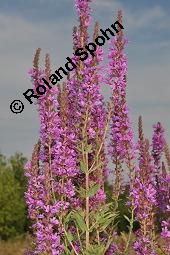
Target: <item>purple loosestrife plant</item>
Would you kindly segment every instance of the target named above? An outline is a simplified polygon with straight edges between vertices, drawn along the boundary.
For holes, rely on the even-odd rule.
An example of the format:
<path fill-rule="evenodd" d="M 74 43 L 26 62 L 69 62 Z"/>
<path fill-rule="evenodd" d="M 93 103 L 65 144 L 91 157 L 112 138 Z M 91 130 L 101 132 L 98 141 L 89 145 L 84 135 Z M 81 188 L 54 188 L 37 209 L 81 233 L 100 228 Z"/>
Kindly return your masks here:
<path fill-rule="evenodd" d="M 163 154 L 165 143 L 164 133 L 164 129 L 161 124 L 160 122 L 159 122 L 154 125 L 153 126 L 154 131 L 152 139 L 152 155 L 154 160 L 155 170 L 155 180 L 157 192 L 156 196 L 157 196 L 157 220 L 159 224 L 159 229 L 161 224 L 161 219 L 163 211 L 165 210 L 166 202 L 164 199 L 163 198 L 164 195 L 161 189 L 162 184 L 160 183 L 162 182 L 161 169 L 162 162 L 161 161 Z M 162 204 L 164 204 L 164 200 L 165 202 L 165 206 Z"/>
<path fill-rule="evenodd" d="M 162 250 L 166 253 L 164 254 L 169 254 L 170 252 L 170 174 L 167 172 L 164 164 L 162 164 L 162 171 L 159 176 L 159 194 L 161 194 L 162 204 L 161 203 L 159 204 L 161 207 L 162 218 L 161 227 L 162 227 L 161 232 L 161 236 L 165 243 L 165 244 L 162 248 Z"/>
<path fill-rule="evenodd" d="M 164 130 L 159 121 L 157 124 L 152 127 L 154 127 L 153 142 L 152 147 L 153 145 L 152 153 L 154 160 L 156 171 L 155 176 L 156 180 L 157 196 L 157 219 L 159 222 L 159 229 L 161 229 L 161 237 L 165 240 L 165 244 L 162 248 L 162 249 L 166 254 L 170 254 L 170 200 L 170 174 L 167 172 L 165 164 L 161 162 L 164 150 L 165 150 L 166 153 L 167 163 L 169 163 L 168 156 L 169 158 L 169 153 L 167 145 L 164 136 Z"/>
<path fill-rule="evenodd" d="M 75 194 L 72 178 L 75 177 L 78 172 L 75 159 L 74 152 L 72 148 L 72 139 L 74 138 L 70 131 L 69 134 L 66 126 L 64 126 L 62 116 L 62 111 L 58 112 L 59 104 L 57 99 L 59 96 L 59 91 L 57 87 L 54 87 L 38 100 L 40 120 L 40 140 L 41 144 L 39 156 L 40 166 L 38 179 L 39 177 L 42 182 L 42 195 L 45 194 L 45 200 L 41 203 L 42 208 L 39 214 L 41 215 L 36 217 L 42 217 L 41 223 L 36 223 L 32 226 L 36 228 L 36 234 L 35 232 L 37 243 L 36 252 L 46 252 L 52 254 L 62 254 L 64 249 L 62 237 L 63 238 L 64 233 L 63 224 L 63 216 L 67 214 L 67 212 L 70 207 L 70 199 L 72 200 Z M 38 59 L 40 50 L 38 49 L 35 56 L 34 63 L 34 68 L 32 71 L 31 76 L 35 87 L 40 84 L 42 76 L 49 77 L 50 73 L 50 62 L 48 54 L 46 57 L 46 65 L 44 73 L 38 70 Z M 77 203 L 75 199 L 73 203 Z"/>
<path fill-rule="evenodd" d="M 135 161 L 135 153 L 134 136 L 130 121 L 129 115 L 129 111 L 126 100 L 127 76 L 127 59 L 126 55 L 124 51 L 127 41 L 124 37 L 123 31 L 120 31 L 118 35 L 110 42 L 109 55 L 108 54 L 109 62 L 109 77 L 108 82 L 111 87 L 112 91 L 112 96 L 111 100 L 113 104 L 111 119 L 111 128 L 110 135 L 111 137 L 109 147 L 109 153 L 115 167 L 115 180 L 113 186 L 113 197 L 115 202 L 117 203 L 120 195 L 123 191 L 123 168 L 125 164 L 129 170 L 130 184 L 130 189 L 133 190 L 133 177 L 135 166 L 134 159 Z M 130 246 L 132 236 L 133 220 L 133 205 L 131 211 L 131 219 L 129 219 L 130 225 L 129 234 L 126 243 L 124 247 L 124 254 L 128 254 Z M 120 10 L 118 13 L 118 20 L 122 25 L 122 13 Z"/>
<path fill-rule="evenodd" d="M 166 255 L 170 254 L 170 221 L 169 219 L 165 221 L 162 221 L 162 229 L 161 236 L 163 239 L 165 243 L 163 246 L 162 248 L 161 246 L 161 250 L 163 250 L 165 254 L 168 254 Z"/>
<path fill-rule="evenodd" d="M 50 206 L 49 202 L 50 198 L 50 194 L 48 182 L 49 178 L 47 168 L 44 174 L 39 173 L 39 158 L 40 142 L 35 147 L 32 158 L 31 162 L 26 166 L 26 175 L 29 180 L 28 185 L 28 189 L 25 195 L 28 206 L 29 215 L 30 219 L 34 222 L 33 227 L 35 238 L 35 246 L 33 254 L 40 254 L 44 252 L 48 252 L 51 254 L 57 254 L 56 250 L 61 253 L 63 251 L 63 247 L 60 241 L 60 237 L 56 231 L 55 233 L 53 227 L 59 226 L 59 222 L 55 218 L 55 214 L 54 207 Z M 57 207 L 55 206 L 55 207 L 57 211 Z"/>
<path fill-rule="evenodd" d="M 152 140 L 152 157 L 153 155 L 155 166 L 158 174 L 161 167 L 161 157 L 162 157 L 165 144 L 164 132 L 164 128 L 162 126 L 160 122 L 156 123 L 158 124 L 153 125 L 154 131 L 153 137 Z"/>
<path fill-rule="evenodd" d="M 164 150 L 165 155 L 167 162 L 167 164 L 170 172 L 170 152 L 168 146 L 168 145 L 165 141 Z"/>
<path fill-rule="evenodd" d="M 131 191 L 132 200 L 135 211 L 135 218 L 139 221 L 140 225 L 140 229 L 138 231 L 136 235 L 136 240 L 134 243 L 134 248 L 137 255 L 147 254 L 146 255 L 152 254 L 156 254 L 155 248 L 154 235 L 154 209 L 157 203 L 156 198 L 156 191 L 154 183 L 155 166 L 154 166 L 152 158 L 149 151 L 149 141 L 144 138 L 142 127 L 142 122 L 140 117 L 139 122 L 139 140 L 138 144 L 139 150 L 139 166 L 136 170 L 133 188 Z"/>
<path fill-rule="evenodd" d="M 104 156 L 104 146 L 107 126 L 108 126 L 109 117 L 106 116 L 106 111 L 104 106 L 103 97 L 100 91 L 101 75 L 98 67 L 103 58 L 102 57 L 103 53 L 101 47 L 97 47 L 95 58 L 90 57 L 83 62 L 79 62 L 77 68 L 69 78 L 68 82 L 69 94 L 73 95 L 75 90 L 77 92 L 76 101 L 73 105 L 74 108 L 76 102 L 76 119 L 79 119 L 77 136 L 78 142 L 78 156 L 82 173 L 82 178 L 84 178 L 84 183 L 79 191 L 80 195 L 84 198 L 84 209 L 82 213 L 84 213 L 85 223 L 87 228 L 85 232 L 85 246 L 87 251 L 90 247 L 90 232 L 94 231 L 93 228 L 89 231 L 92 226 L 92 221 L 96 221 L 95 217 L 104 202 L 106 197 L 104 190 L 104 168 L 106 165 Z M 90 23 L 89 10 L 90 12 L 89 1 L 76 1 L 76 7 L 78 11 L 80 24 L 78 30 L 74 30 L 74 48 L 80 47 L 84 47 L 88 40 L 88 33 L 87 29 Z M 98 35 L 98 26 L 96 23 L 94 37 Z M 100 226 L 96 229 L 98 241 L 100 234 Z"/>
<path fill-rule="evenodd" d="M 125 162 L 128 166 L 129 170 L 133 170 L 134 150 L 134 146 L 133 141 L 134 137 L 130 122 L 129 116 L 129 112 L 126 100 L 127 73 L 127 58 L 124 52 L 124 49 L 127 42 L 123 35 L 123 31 L 120 31 L 118 35 L 110 42 L 109 61 L 109 84 L 112 89 L 112 95 L 113 107 L 111 125 L 111 139 L 109 147 L 109 151 L 113 162 L 115 166 L 115 172 L 114 195 L 117 200 L 121 192 L 122 182 L 123 163 Z M 122 14 L 119 10 L 118 16 L 118 20 L 122 25 Z"/>
<path fill-rule="evenodd" d="M 33 226 L 35 230 L 36 242 L 36 247 L 35 251 L 39 253 L 60 254 L 73 250 L 76 254 L 84 249 L 89 250 L 107 250 L 110 243 L 110 238 L 107 238 L 103 244 L 98 243 L 97 248 L 94 244 L 94 240 L 90 245 L 90 232 L 95 233 L 98 241 L 100 238 L 100 233 L 104 230 L 102 225 L 101 218 L 106 228 L 109 224 L 115 218 L 115 214 L 109 213 L 110 205 L 104 205 L 106 196 L 104 191 L 103 174 L 104 170 L 101 163 L 104 153 L 104 143 L 110 115 L 110 109 L 106 117 L 106 111 L 104 107 L 103 98 L 100 92 L 100 74 L 98 74 L 97 66 L 102 59 L 102 50 L 98 48 L 94 59 L 91 57 L 81 65 L 76 72 L 78 84 L 75 82 L 74 75 L 71 83 L 72 76 L 68 77 L 68 86 L 64 84 L 59 88 L 55 87 L 48 91 L 44 96 L 37 100 L 40 119 L 40 139 L 41 143 L 39 155 L 39 174 L 38 178 L 42 179 L 42 189 L 44 189 L 45 199 L 42 203 L 42 211 L 38 212 L 37 218 L 42 218 L 41 222 L 35 223 Z M 77 6 L 80 16 L 79 39 L 81 45 L 88 41 L 88 36 L 87 32 L 89 12 L 88 1 L 77 1 Z M 46 62 L 45 71 L 39 71 L 38 64 L 40 50 L 38 49 L 35 56 L 34 63 L 34 67 L 30 72 L 34 87 L 41 85 L 41 78 L 44 77 L 48 80 L 51 72 L 50 67 L 49 55 L 46 56 Z M 69 129 L 74 124 L 69 117 L 69 108 L 72 92 L 77 85 L 78 95 L 75 116 L 80 122 L 78 128 Z M 75 227 L 78 241 L 74 239 L 70 229 Z M 78 183 L 75 190 L 74 179 L 78 174 Z M 85 241 L 80 239 L 80 233 L 82 236 L 85 232 Z M 71 212 L 71 222 L 67 216 L 67 212 Z M 79 167 L 81 169 L 82 175 L 80 179 Z M 95 28 L 95 33 L 98 33 L 97 28 Z M 85 177 L 85 182 L 81 178 Z M 77 147 L 75 146 L 77 141 Z"/>
<path fill-rule="evenodd" d="M 84 62 L 73 53 L 72 60 L 77 66 L 68 76 L 66 81 L 47 90 L 45 94 L 37 99 L 38 110 L 40 119 L 40 138 L 34 149 L 31 162 L 27 163 L 25 172 L 28 179 L 28 188 L 25 194 L 29 216 L 32 221 L 32 227 L 34 239 L 34 248 L 27 254 L 57 255 L 131 255 L 134 219 L 140 223 L 140 229 L 134 235 L 133 248 L 137 255 L 154 255 L 159 250 L 154 237 L 155 208 L 159 205 L 163 213 L 161 235 L 165 243 L 160 249 L 169 255 L 169 221 L 170 199 L 169 175 L 166 170 L 165 164 L 161 162 L 164 149 L 168 165 L 170 167 L 170 154 L 164 139 L 164 131 L 160 123 L 155 124 L 152 145 L 152 157 L 150 153 L 149 141 L 144 138 L 141 117 L 139 123 L 139 139 L 137 146 L 140 158 L 136 159 L 136 149 L 134 143 L 134 136 L 130 121 L 126 98 L 127 80 L 127 58 L 124 52 L 127 41 L 122 31 L 119 32 L 110 43 L 108 59 L 110 65 L 104 68 L 103 63 L 104 53 L 101 46 L 96 46 L 95 57 L 89 56 Z M 91 23 L 91 15 L 90 0 L 74 0 L 79 19 L 79 25 L 73 29 L 73 49 L 84 48 L 89 42 L 89 27 Z M 123 172 L 126 166 L 129 176 L 129 199 L 128 203 L 131 207 L 131 218 L 125 217 L 129 224 L 129 233 L 118 235 L 116 223 L 118 219 L 120 195 L 123 191 Z M 44 69 L 39 69 L 40 48 L 35 55 L 33 66 L 29 73 L 31 77 L 35 95 L 37 86 L 44 85 L 41 78 L 45 78 L 50 83 L 49 78 L 51 74 L 50 60 L 48 53 L 46 56 Z M 107 181 L 106 174 L 108 162 L 106 146 L 109 142 L 109 154 L 115 166 L 115 181 L 112 186 L 113 192 L 111 199 L 105 185 Z M 103 81 L 112 88 L 112 96 L 107 105 L 101 92 Z M 100 28 L 96 21 L 93 36 L 93 42 L 98 37 Z M 122 24 L 122 12 L 118 11 L 118 21 Z M 158 203 L 158 193 L 164 203 Z M 155 186 L 158 179 L 159 187 Z"/>

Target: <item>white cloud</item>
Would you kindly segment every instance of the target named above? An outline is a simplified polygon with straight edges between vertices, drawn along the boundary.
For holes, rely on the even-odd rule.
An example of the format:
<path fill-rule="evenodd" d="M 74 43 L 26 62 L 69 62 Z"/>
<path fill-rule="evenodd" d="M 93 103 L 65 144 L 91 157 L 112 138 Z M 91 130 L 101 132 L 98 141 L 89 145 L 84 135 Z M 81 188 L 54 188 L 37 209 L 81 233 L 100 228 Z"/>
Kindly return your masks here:
<path fill-rule="evenodd" d="M 125 11 L 125 17 L 127 21 L 127 24 L 129 28 L 134 30 L 144 28 L 149 28 L 154 26 L 155 27 L 162 22 L 164 22 L 164 19 L 169 19 L 165 12 L 161 6 L 155 6 L 151 8 L 146 10 L 146 9 L 131 13 L 129 10 Z"/>
<path fill-rule="evenodd" d="M 146 28 L 153 26 L 155 26 L 160 22 L 166 18 L 166 16 L 165 12 L 162 7 L 158 6 L 153 6 L 153 7 L 147 10 L 143 10 L 134 12 L 133 13 L 129 11 L 130 10 L 125 11 L 125 16 L 127 20 L 128 27 L 131 29 L 135 29 Z"/>
<path fill-rule="evenodd" d="M 146 6 L 142 9 L 136 10 L 135 11 L 126 7 L 123 1 L 113 0 L 104 0 L 106 1 L 100 0 L 96 0 L 94 3 L 95 8 L 96 8 L 102 11 L 107 10 L 107 14 L 109 15 L 113 13 L 114 10 L 115 14 L 120 8 L 123 12 L 124 16 L 124 21 L 127 26 L 129 30 L 135 30 L 143 28 L 147 28 L 155 26 L 159 29 L 167 28 L 168 24 L 170 23 L 169 14 L 162 8 L 163 7 L 158 5 L 154 5 L 148 9 Z"/>

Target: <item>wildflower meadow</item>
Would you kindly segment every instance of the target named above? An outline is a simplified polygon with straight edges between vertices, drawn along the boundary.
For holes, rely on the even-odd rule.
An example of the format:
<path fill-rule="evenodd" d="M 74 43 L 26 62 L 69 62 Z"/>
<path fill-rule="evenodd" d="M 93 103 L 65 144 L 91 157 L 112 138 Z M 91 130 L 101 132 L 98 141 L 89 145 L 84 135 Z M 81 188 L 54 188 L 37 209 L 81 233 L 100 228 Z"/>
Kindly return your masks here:
<path fill-rule="evenodd" d="M 77 67 L 69 74 L 64 82 L 58 83 L 37 99 L 36 103 L 39 115 L 40 127 L 39 139 L 36 143 L 32 154 L 32 158 L 25 166 L 25 172 L 28 182 L 25 198 L 28 208 L 28 216 L 31 221 L 32 245 L 29 250 L 25 251 L 25 255 L 39 254 L 44 255 L 170 255 L 170 153 L 165 136 L 165 129 L 159 121 L 153 125 L 153 134 L 151 142 L 146 138 L 143 129 L 143 123 L 141 115 L 138 121 L 138 135 L 136 140 L 132 127 L 126 94 L 127 90 L 128 60 L 125 52 L 128 41 L 126 37 L 126 24 L 123 24 L 123 15 L 121 9 L 113 20 L 117 20 L 125 27 L 108 41 L 108 51 L 105 55 L 103 46 L 97 46 L 94 56 L 90 55 L 84 62 L 77 56 L 73 54 L 71 58 Z M 92 40 L 89 35 L 92 13 L 90 0 L 75 0 L 75 5 L 79 21 L 79 26 L 73 28 L 73 50 L 84 47 L 100 35 L 100 25 L 96 21 Z M 50 83 L 49 77 L 52 73 L 49 54 L 45 58 L 45 68 L 40 68 L 39 64 L 41 49 L 37 48 L 33 62 L 33 66 L 29 72 L 35 95 L 37 86 L 43 84 L 42 77 Z M 102 93 L 102 86 L 108 86 L 111 92 L 110 99 L 106 100 Z M 126 231 L 120 228 L 120 214 L 127 226 Z M 127 213 L 123 214 L 121 208 L 123 195 L 125 197 L 123 208 Z M 111 188 L 108 190 L 108 182 Z"/>

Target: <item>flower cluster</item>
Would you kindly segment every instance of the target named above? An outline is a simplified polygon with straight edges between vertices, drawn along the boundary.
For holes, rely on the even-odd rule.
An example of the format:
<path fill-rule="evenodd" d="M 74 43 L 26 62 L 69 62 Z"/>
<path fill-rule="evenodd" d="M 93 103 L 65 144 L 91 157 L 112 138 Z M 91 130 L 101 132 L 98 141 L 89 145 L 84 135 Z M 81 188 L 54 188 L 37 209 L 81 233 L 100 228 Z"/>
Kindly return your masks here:
<path fill-rule="evenodd" d="M 161 124 L 159 121 L 157 124 L 153 125 L 154 131 L 153 137 L 152 140 L 152 144 L 153 150 L 152 148 L 152 153 L 157 170 L 158 172 L 161 167 L 161 158 L 163 153 L 165 142 L 164 133 L 164 129 Z"/>
<path fill-rule="evenodd" d="M 153 245 L 154 221 L 154 208 L 157 204 L 156 195 L 156 190 L 154 186 L 154 176 L 155 170 L 152 158 L 149 153 L 149 142 L 146 138 L 146 140 L 140 140 L 139 144 L 140 158 L 139 162 L 139 166 L 136 170 L 135 177 L 133 185 L 133 190 L 131 190 L 131 194 L 133 206 L 135 210 L 136 219 L 140 222 L 140 229 L 137 234 L 137 239 L 134 243 L 134 248 L 137 255 L 145 254 L 147 255 L 152 254 L 156 254 Z"/>
<path fill-rule="evenodd" d="M 130 179 L 134 168 L 135 151 L 134 148 L 134 136 L 130 121 L 129 115 L 129 111 L 126 100 L 127 72 L 127 58 L 124 50 L 127 40 L 123 38 L 123 33 L 121 30 L 118 35 L 110 42 L 110 46 L 108 58 L 109 58 L 109 75 L 108 82 L 111 87 L 112 91 L 112 96 L 111 100 L 113 104 L 113 108 L 111 117 L 110 134 L 111 137 L 109 147 L 109 153 L 113 162 L 115 166 L 115 177 L 114 188 L 113 192 L 116 199 L 119 197 L 123 184 L 123 162 L 127 165 L 130 171 Z M 120 10 L 118 14 L 118 19 L 121 24 L 122 22 L 122 14 Z"/>

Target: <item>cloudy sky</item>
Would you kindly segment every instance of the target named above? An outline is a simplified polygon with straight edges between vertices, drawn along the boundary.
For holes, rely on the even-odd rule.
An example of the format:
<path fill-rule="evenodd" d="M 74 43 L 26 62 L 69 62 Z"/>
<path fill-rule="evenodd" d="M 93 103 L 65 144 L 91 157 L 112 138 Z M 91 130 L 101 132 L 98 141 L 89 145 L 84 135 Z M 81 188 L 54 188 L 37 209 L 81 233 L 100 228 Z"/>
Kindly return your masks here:
<path fill-rule="evenodd" d="M 32 65 L 33 56 L 36 48 L 42 48 L 41 64 L 43 64 L 45 53 L 50 53 L 52 61 L 52 66 L 54 70 L 65 64 L 67 56 L 71 56 L 72 52 L 72 27 L 77 24 L 77 19 L 74 8 L 74 0 L 0 0 L 0 83 L 1 87 L 0 100 L 0 152 L 9 155 L 19 151 L 30 158 L 34 143 L 37 141 L 39 127 L 38 116 L 35 105 L 30 105 L 24 98 L 22 93 L 32 86 L 31 85 L 27 72 Z M 131 117 L 135 130 L 137 130 L 137 119 L 139 115 L 143 116 L 146 136 L 151 137 L 152 129 L 152 124 L 160 120 L 166 129 L 166 137 L 170 141 L 170 73 L 170 1 L 164 0 L 145 0 L 141 1 L 131 0 L 93 0 L 92 6 L 94 20 L 98 20 L 102 28 L 108 28 L 116 18 L 117 11 L 121 8 L 124 14 L 124 22 L 125 32 L 129 40 L 127 51 L 129 62 L 128 87 L 128 101 L 131 112 Z M 21 99 L 25 105 L 23 113 L 17 115 L 12 113 L 9 108 L 10 103 L 15 99 Z M 109 92 L 105 91 L 106 96 Z"/>

